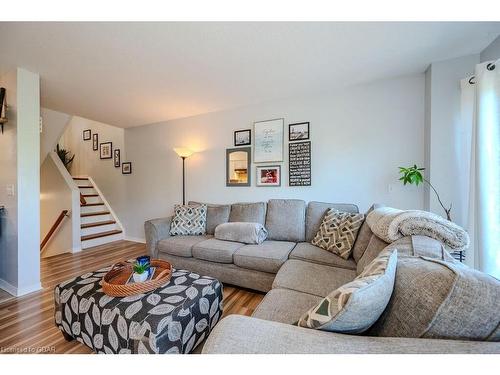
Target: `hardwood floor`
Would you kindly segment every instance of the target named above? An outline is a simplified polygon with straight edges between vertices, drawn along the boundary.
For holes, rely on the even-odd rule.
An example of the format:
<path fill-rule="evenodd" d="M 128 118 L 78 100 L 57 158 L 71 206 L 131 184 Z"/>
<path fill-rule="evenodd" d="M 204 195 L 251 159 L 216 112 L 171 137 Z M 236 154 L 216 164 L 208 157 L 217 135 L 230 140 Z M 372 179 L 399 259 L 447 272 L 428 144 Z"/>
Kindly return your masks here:
<path fill-rule="evenodd" d="M 84 250 L 76 254 L 63 254 L 41 260 L 41 274 L 43 290 L 18 298 L 13 298 L 0 303 L 0 353 L 91 353 L 90 349 L 76 341 L 66 342 L 54 323 L 54 312 L 53 289 L 55 285 L 73 277 L 101 268 L 119 261 L 137 257 L 146 253 L 144 244 L 126 241 L 119 241 Z M 264 296 L 263 294 L 230 286 L 224 285 L 224 316 L 234 314 L 251 315 Z"/>

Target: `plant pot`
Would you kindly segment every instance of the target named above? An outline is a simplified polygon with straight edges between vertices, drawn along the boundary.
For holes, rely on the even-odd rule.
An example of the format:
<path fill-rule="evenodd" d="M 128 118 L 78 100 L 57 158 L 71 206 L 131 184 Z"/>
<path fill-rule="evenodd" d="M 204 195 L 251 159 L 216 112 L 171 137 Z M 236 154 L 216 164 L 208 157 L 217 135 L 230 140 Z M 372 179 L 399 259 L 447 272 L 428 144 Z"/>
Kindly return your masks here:
<path fill-rule="evenodd" d="M 133 278 L 134 282 L 145 282 L 147 280 L 149 273 L 148 271 L 147 271 L 140 274 L 134 272 L 133 274 Z"/>

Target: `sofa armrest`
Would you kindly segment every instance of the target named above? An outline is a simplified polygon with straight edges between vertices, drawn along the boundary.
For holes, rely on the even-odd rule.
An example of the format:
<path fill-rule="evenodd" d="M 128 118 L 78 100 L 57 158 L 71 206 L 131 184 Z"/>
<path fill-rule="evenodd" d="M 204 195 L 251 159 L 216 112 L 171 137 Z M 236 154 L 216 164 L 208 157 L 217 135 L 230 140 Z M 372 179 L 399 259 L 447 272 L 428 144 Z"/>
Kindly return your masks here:
<path fill-rule="evenodd" d="M 227 353 L 240 354 L 252 353 L 271 354 L 284 354 L 288 353 L 303 354 L 321 354 L 325 353 L 336 354 L 398 353 L 500 353 L 500 343 L 430 339 L 376 337 L 349 335 L 321 331 L 310 329 L 238 315 L 230 315 L 219 322 L 208 338 L 203 348 L 203 354 L 223 354 Z"/>
<path fill-rule="evenodd" d="M 154 219 L 145 222 L 144 225 L 146 241 L 146 246 L 149 253 L 151 257 L 157 257 L 158 250 L 157 245 L 158 241 L 165 239 L 169 237 L 170 227 L 172 216 L 169 217 Z"/>

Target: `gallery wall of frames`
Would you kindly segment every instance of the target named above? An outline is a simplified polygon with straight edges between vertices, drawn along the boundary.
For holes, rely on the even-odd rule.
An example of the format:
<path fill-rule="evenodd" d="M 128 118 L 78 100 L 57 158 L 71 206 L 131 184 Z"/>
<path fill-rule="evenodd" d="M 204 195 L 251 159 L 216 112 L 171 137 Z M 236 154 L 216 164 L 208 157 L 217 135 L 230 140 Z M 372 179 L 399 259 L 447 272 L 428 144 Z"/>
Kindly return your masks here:
<path fill-rule="evenodd" d="M 101 160 L 113 159 L 113 164 L 115 168 L 121 168 L 122 174 L 128 175 L 132 173 L 132 163 L 128 161 L 124 162 L 121 161 L 121 152 L 119 148 L 113 149 L 113 145 L 111 141 L 108 141 L 99 143 L 99 133 L 92 133 L 92 129 L 84 129 L 83 132 L 83 141 L 92 141 L 92 149 L 99 152 L 99 156 Z"/>

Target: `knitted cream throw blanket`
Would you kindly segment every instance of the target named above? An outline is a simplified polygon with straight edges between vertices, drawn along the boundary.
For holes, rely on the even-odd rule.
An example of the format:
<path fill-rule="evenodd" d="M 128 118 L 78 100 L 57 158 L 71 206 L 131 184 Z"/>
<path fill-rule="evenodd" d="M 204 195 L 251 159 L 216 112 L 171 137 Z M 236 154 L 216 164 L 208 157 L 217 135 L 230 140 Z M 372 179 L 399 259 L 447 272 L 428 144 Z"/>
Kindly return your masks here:
<path fill-rule="evenodd" d="M 376 209 L 369 213 L 366 219 L 368 225 L 372 231 L 376 236 L 389 243 L 393 242 L 405 236 L 414 235 L 422 235 L 434 238 L 453 250 L 459 251 L 464 250 L 469 246 L 469 237 L 466 231 L 459 226 L 435 214 L 429 212 L 417 210 L 411 210 L 405 211 L 388 207 L 382 207 Z"/>

